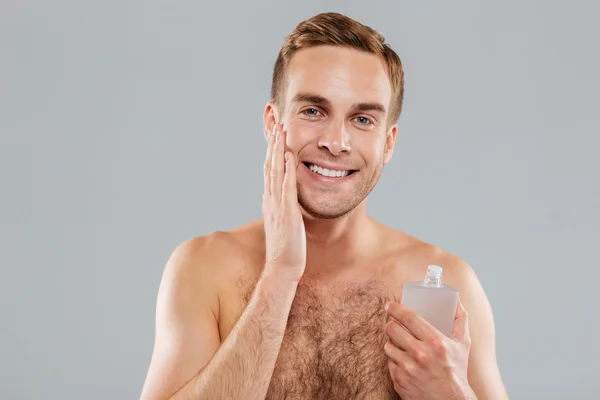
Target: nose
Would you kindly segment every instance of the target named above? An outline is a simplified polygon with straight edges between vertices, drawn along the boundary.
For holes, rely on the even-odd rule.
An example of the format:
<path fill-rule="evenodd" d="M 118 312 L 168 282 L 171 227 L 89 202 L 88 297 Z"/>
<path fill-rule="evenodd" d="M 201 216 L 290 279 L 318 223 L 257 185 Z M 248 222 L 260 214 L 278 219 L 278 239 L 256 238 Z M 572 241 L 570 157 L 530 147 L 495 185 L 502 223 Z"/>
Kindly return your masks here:
<path fill-rule="evenodd" d="M 350 152 L 351 149 L 350 136 L 345 127 L 344 123 L 340 122 L 326 128 L 319 140 L 318 144 L 321 148 L 326 147 L 333 155 L 337 155 L 343 152 Z"/>

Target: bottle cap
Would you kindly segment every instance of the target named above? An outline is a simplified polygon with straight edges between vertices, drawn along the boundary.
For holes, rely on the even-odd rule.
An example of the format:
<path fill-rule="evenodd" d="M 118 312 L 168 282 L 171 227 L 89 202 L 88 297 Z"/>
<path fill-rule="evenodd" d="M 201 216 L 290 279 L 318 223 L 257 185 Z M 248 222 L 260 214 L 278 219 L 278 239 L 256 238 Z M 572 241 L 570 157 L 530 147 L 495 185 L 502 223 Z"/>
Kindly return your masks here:
<path fill-rule="evenodd" d="M 427 275 L 434 277 L 438 277 L 442 275 L 442 267 L 440 266 L 434 265 L 430 265 L 428 266 Z"/>

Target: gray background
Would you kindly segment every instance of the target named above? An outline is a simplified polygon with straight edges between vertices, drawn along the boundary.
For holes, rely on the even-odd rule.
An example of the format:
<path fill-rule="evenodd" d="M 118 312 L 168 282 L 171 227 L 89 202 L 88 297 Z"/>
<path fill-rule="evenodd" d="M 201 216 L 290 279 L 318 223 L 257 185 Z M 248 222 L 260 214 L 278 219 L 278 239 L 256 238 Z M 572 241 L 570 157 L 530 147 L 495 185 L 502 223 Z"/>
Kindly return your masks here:
<path fill-rule="evenodd" d="M 0 233 L 0 399 L 136 399 L 139 395 L 151 354 L 156 293 L 164 264 L 175 245 L 190 237 L 228 228 L 260 216 L 263 159 L 262 110 L 268 98 L 272 65 L 283 39 L 300 21 L 322 11 L 341 11 L 379 30 L 401 55 L 406 71 L 406 104 L 399 125 L 397 150 L 370 199 L 368 208 L 375 218 L 457 254 L 473 265 L 487 292 L 496 315 L 499 365 L 512 399 L 598 399 L 600 314 L 597 310 L 600 183 L 599 56 L 598 2 L 589 1 L 406 2 L 288 2 L 260 1 L 231 3 L 63 0 L 59 1 L 4 1 L 0 3 L 0 169 L 1 184 Z"/>

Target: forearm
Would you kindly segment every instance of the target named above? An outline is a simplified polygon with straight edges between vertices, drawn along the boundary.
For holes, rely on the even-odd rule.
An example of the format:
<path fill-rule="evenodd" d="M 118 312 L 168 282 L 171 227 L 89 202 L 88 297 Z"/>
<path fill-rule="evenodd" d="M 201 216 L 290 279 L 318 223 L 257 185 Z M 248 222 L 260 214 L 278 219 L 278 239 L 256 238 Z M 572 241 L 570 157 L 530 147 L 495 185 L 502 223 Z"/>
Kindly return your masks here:
<path fill-rule="evenodd" d="M 286 280 L 272 274 L 261 277 L 245 310 L 227 338 L 208 365 L 171 398 L 175 400 L 228 399 L 265 399 L 284 334 L 290 309 L 296 292 L 297 282 Z"/>

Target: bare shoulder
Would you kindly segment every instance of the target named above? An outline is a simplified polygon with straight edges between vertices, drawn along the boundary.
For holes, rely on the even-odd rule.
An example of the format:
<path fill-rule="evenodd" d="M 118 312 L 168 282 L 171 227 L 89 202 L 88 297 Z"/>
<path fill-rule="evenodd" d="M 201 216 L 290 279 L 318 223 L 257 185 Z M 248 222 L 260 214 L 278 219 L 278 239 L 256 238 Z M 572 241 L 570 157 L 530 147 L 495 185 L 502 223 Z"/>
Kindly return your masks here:
<path fill-rule="evenodd" d="M 228 275 L 229 270 L 243 264 L 247 264 L 249 260 L 259 259 L 261 255 L 261 245 L 264 241 L 260 221 L 254 221 L 247 224 L 241 225 L 227 231 L 215 231 L 208 234 L 187 239 L 178 245 L 173 251 L 164 271 L 184 275 L 188 278 L 202 278 L 201 280 L 195 279 L 185 279 L 189 282 L 196 282 L 210 280 L 216 284 Z"/>
<path fill-rule="evenodd" d="M 188 286 L 192 287 L 203 286 L 212 286 L 218 284 L 223 270 L 223 266 L 228 264 L 228 261 L 235 258 L 238 251 L 235 241 L 228 232 L 217 231 L 212 233 L 187 239 L 174 248 L 165 266 L 163 277 L 163 282 L 170 279 L 175 279 L 180 280 Z"/>
<path fill-rule="evenodd" d="M 172 253 L 166 265 L 159 292 L 159 302 L 164 295 L 169 296 L 169 288 L 177 291 L 176 297 L 184 297 L 187 301 L 200 300 L 205 306 L 209 305 L 218 323 L 220 313 L 237 292 L 240 279 L 246 281 L 260 273 L 260 269 L 264 255 L 264 229 L 261 221 L 257 220 L 236 227 L 227 231 L 215 231 L 209 234 L 188 239 L 177 246 Z"/>
<path fill-rule="evenodd" d="M 400 262 L 399 268 L 404 270 L 408 278 L 413 279 L 423 279 L 428 265 L 440 265 L 443 269 L 444 282 L 450 285 L 456 285 L 461 287 L 479 284 L 473 268 L 464 260 L 460 257 L 423 240 L 405 233 L 386 226 L 382 226 L 382 231 L 388 245 L 385 252 L 391 257 Z"/>

